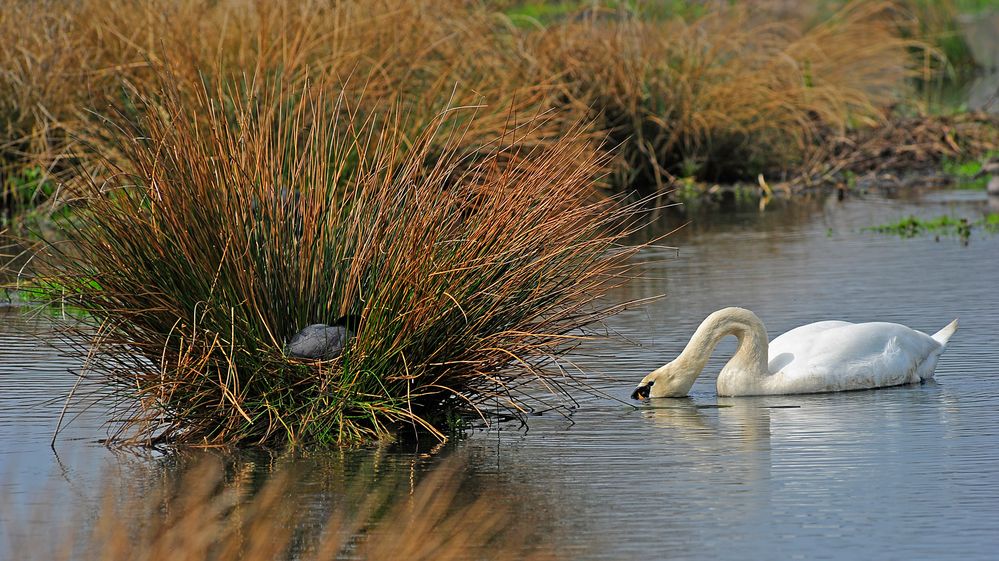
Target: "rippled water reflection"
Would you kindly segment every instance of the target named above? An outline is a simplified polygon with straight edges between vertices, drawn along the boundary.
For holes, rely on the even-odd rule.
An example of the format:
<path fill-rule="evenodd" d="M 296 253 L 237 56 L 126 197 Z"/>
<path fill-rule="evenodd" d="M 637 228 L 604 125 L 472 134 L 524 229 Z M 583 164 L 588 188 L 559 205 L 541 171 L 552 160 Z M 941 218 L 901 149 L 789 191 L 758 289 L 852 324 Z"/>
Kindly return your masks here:
<path fill-rule="evenodd" d="M 650 249 L 642 255 L 645 277 L 611 295 L 620 301 L 666 293 L 667 297 L 608 320 L 614 339 L 590 343 L 573 356 L 587 381 L 608 396 L 584 398 L 570 422 L 558 416 L 533 417 L 527 433 L 512 426 L 473 435 L 442 453 L 465 460 L 470 484 L 506 497 L 520 516 L 533 520 L 566 559 L 794 559 L 990 559 L 999 548 L 999 236 L 975 232 L 967 248 L 955 239 L 926 237 L 906 240 L 865 232 L 861 229 L 915 214 L 931 217 L 946 213 L 976 218 L 989 206 L 983 194 L 937 192 L 902 200 L 872 195 L 863 199 L 805 201 L 760 213 L 754 209 L 685 217 L 693 222 L 666 241 L 680 250 Z M 803 323 L 825 319 L 896 321 L 932 333 L 957 316 L 962 325 L 938 366 L 936 384 L 828 395 L 722 399 L 715 396 L 713 376 L 734 348 L 734 340 L 724 342 L 687 400 L 657 399 L 634 408 L 627 397 L 643 374 L 676 356 L 705 315 L 728 304 L 757 311 L 772 336 Z M 61 402 L 51 399 L 67 392 L 73 381 L 65 369 L 75 366 L 35 341 L 50 325 L 46 320 L 31 320 L 9 308 L 0 311 L 0 488 L 19 503 L 45 506 L 40 489 L 66 493 L 89 487 L 108 470 L 135 482 L 177 470 L 173 456 L 117 456 L 96 443 L 104 418 L 98 408 L 86 412 L 61 436 L 58 457 L 47 446 Z M 376 473 L 408 471 L 417 479 L 438 461 L 408 451 L 338 451 L 336 461 L 308 458 L 315 481 L 302 504 L 327 502 L 329 478 L 378 477 Z M 675 215 L 659 224 L 665 230 L 678 223 Z M 256 462 L 253 469 L 266 474 L 269 462 Z"/>

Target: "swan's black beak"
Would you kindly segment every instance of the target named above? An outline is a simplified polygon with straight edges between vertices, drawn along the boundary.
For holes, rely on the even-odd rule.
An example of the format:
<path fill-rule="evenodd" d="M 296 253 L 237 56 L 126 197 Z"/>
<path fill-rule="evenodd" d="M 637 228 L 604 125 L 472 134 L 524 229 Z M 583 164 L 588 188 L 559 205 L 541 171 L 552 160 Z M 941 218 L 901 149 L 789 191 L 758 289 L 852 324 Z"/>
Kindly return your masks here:
<path fill-rule="evenodd" d="M 648 398 L 650 395 L 651 388 L 655 382 L 651 381 L 643 385 L 638 386 L 631 395 L 631 398 L 636 400 Z"/>

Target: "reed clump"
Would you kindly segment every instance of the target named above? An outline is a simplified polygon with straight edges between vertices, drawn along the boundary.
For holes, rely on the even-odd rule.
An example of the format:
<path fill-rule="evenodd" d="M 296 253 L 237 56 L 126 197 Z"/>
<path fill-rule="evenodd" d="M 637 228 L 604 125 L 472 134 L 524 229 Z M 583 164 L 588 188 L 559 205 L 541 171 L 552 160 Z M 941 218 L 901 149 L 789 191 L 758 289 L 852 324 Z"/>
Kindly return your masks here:
<path fill-rule="evenodd" d="M 361 117 L 332 76 L 305 82 L 264 78 L 251 89 L 242 83 L 204 89 L 193 97 L 167 77 L 154 103 L 139 98 L 132 106 L 148 109 L 138 117 L 111 119 L 116 157 L 81 185 L 74 213 L 60 222 L 64 239 L 49 244 L 39 259 L 38 285 L 59 287 L 63 303 L 85 313 L 87 373 L 104 379 L 121 408 L 114 436 L 120 440 L 263 444 L 343 444 L 390 436 L 401 430 L 427 431 L 442 439 L 456 419 L 498 411 L 517 416 L 552 404 L 543 396 L 561 393 L 571 378 L 553 375 L 538 363 L 559 355 L 586 325 L 615 310 L 600 297 L 628 268 L 629 250 L 617 246 L 633 220 L 634 209 L 594 195 L 591 182 L 601 162 L 588 144 L 568 139 L 541 147 L 524 147 L 517 139 L 531 130 L 516 128 L 467 157 L 461 130 L 444 114 L 413 140 L 396 111 Z M 311 361 L 286 357 L 282 349 L 291 336 L 309 324 L 330 324 L 347 317 L 356 335 L 336 359 Z"/>
<path fill-rule="evenodd" d="M 792 19 L 776 21 L 756 17 L 748 8 L 736 6 L 716 10 L 696 19 L 648 20 L 617 11 L 609 16 L 591 10 L 583 17 L 549 28 L 537 45 L 541 64 L 562 75 L 565 98 L 574 107 L 594 117 L 618 149 L 617 184 L 659 189 L 679 176 L 714 181 L 753 179 L 760 173 L 787 173 L 813 156 L 827 131 L 838 132 L 884 120 L 890 105 L 903 98 L 913 64 L 909 49 L 915 44 L 899 35 L 899 23 L 888 3 L 853 2 L 815 25 Z"/>

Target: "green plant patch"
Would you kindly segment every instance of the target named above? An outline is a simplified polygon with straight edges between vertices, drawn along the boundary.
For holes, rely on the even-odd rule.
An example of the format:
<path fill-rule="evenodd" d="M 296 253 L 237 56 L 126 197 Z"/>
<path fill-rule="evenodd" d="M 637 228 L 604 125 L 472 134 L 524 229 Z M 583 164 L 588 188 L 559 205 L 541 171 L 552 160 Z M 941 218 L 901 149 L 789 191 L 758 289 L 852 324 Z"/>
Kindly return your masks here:
<path fill-rule="evenodd" d="M 579 10 L 584 5 L 580 2 L 577 1 L 573 2 L 559 2 L 555 3 L 543 2 L 527 2 L 511 7 L 504 12 L 514 20 L 534 20 L 540 23 L 549 23 L 561 18 L 565 17 Z"/>
<path fill-rule="evenodd" d="M 0 192 L 0 209 L 5 217 L 9 214 L 19 213 L 26 209 L 34 207 L 52 197 L 57 187 L 41 166 L 29 166 L 11 171 L 4 177 L 2 188 Z"/>
<path fill-rule="evenodd" d="M 896 222 L 865 228 L 864 231 L 872 231 L 878 233 L 896 235 L 906 239 L 929 233 L 940 235 L 955 235 L 963 240 L 968 240 L 973 229 L 981 229 L 990 233 L 999 232 L 999 213 L 991 213 L 981 219 L 974 221 L 963 218 L 945 215 L 929 219 L 920 218 L 913 215 L 903 218 Z"/>
<path fill-rule="evenodd" d="M 991 176 L 987 173 L 983 171 L 983 162 L 995 157 L 999 154 L 993 151 L 985 154 L 982 158 L 973 160 L 961 161 L 947 159 L 943 161 L 942 166 L 943 173 L 955 179 L 955 187 L 964 190 L 985 190 Z"/>
<path fill-rule="evenodd" d="M 632 14 L 643 20 L 652 21 L 676 17 L 690 19 L 701 17 L 708 11 L 703 4 L 676 0 L 668 0 L 651 3 L 645 3 L 626 0 L 613 0 L 597 3 L 587 0 L 567 0 L 555 2 L 534 1 L 515 3 L 503 11 L 519 26 L 525 26 L 529 23 L 535 22 L 546 25 L 570 18 L 586 9 L 596 10 L 609 14 L 617 12 Z"/>
<path fill-rule="evenodd" d="M 71 287 L 55 280 L 36 278 L 18 284 L 16 290 L 19 298 L 23 301 L 44 304 L 61 305 L 66 296 L 70 294 L 79 293 L 83 290 L 100 292 L 101 288 L 99 283 L 93 279 L 81 279 Z"/>
<path fill-rule="evenodd" d="M 65 316 L 71 316 L 81 320 L 86 320 L 89 316 L 88 311 L 72 303 L 82 289 L 99 293 L 101 289 L 100 285 L 93 279 L 80 279 L 79 288 L 73 289 L 74 283 L 65 284 L 56 280 L 35 278 L 2 287 L 3 293 L 2 298 L 9 302 L 13 302 L 15 298 L 18 302 L 38 305 L 54 314 Z"/>
<path fill-rule="evenodd" d="M 982 169 L 982 165 L 980 161 L 975 160 L 960 162 L 952 160 L 945 160 L 943 163 L 943 170 L 946 174 L 961 178 L 972 178 L 979 174 Z"/>

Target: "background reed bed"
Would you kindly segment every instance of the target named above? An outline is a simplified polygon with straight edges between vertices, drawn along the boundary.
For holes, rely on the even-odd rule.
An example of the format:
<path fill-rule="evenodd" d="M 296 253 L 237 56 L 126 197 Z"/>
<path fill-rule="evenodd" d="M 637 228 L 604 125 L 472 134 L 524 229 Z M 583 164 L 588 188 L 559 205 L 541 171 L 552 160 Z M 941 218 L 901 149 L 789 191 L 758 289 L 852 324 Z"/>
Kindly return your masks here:
<path fill-rule="evenodd" d="M 335 559 L 384 560 L 425 560 L 505 559 L 549 560 L 558 558 L 538 528 L 532 528 L 499 497 L 469 487 L 460 462 L 448 459 L 418 477 L 416 485 L 398 476 L 409 471 L 395 470 L 376 483 L 358 475 L 344 488 L 330 490 L 331 504 L 319 505 L 288 499 L 309 494 L 309 489 L 301 481 L 301 467 L 279 467 L 261 483 L 255 474 L 227 468 L 219 460 L 208 458 L 168 478 L 155 479 L 135 490 L 135 485 L 109 479 L 93 500 L 83 500 L 68 508 L 69 513 L 33 512 L 41 520 L 65 519 L 67 524 L 52 534 L 40 535 L 36 525 L 4 525 L 5 557 L 27 560 L 61 561 L 74 559 L 129 560 L 234 560 L 257 561 L 280 559 L 323 561 Z M 0 503 L 9 508 L 10 497 L 1 497 Z"/>
<path fill-rule="evenodd" d="M 351 92 L 357 113 L 377 112 L 392 103 L 409 117 L 402 123 L 415 123 L 406 140 L 412 144 L 424 125 L 449 106 L 478 105 L 475 121 L 460 112 L 448 112 L 449 118 L 461 119 L 469 147 L 497 137 L 511 120 L 526 121 L 545 109 L 548 88 L 521 75 L 523 52 L 503 21 L 482 6 L 454 0 L 440 2 L 392 0 L 334 2 L 285 0 L 180 0 L 165 2 L 132 2 L 128 0 L 83 0 L 71 3 L 12 0 L 0 16 L 0 32 L 10 39 L 0 49 L 0 115 L 4 125 L 0 139 L 0 173 L 4 173 L 4 208 L 32 208 L 51 195 L 54 184 L 75 180 L 76 168 L 114 155 L 114 140 L 107 138 L 100 117 L 114 112 L 126 116 L 137 111 L 126 91 L 141 91 L 145 102 L 156 103 L 158 69 L 168 68 L 178 90 L 193 96 L 207 83 L 209 88 L 255 76 L 278 76 L 287 81 L 302 80 L 311 72 L 337 76 L 343 87 Z M 544 126 L 524 130 L 536 136 L 534 143 L 548 142 L 569 126 L 550 114 Z"/>
<path fill-rule="evenodd" d="M 565 100 L 594 118 L 618 148 L 617 184 L 659 189 L 678 176 L 710 181 L 754 180 L 758 173 L 786 173 L 819 151 L 825 130 L 838 131 L 883 120 L 892 104 L 904 99 L 913 64 L 909 50 L 915 43 L 900 36 L 898 19 L 890 3 L 854 2 L 815 24 L 793 19 L 773 21 L 738 6 L 720 8 L 690 21 L 680 18 L 648 21 L 620 11 L 605 15 L 592 10 L 583 17 L 548 27 L 537 47 L 542 64 L 562 76 Z"/>
<path fill-rule="evenodd" d="M 81 78 L 80 70 L 94 66 L 89 53 L 79 41 L 63 11 L 52 2 L 9 2 L 0 11 L 0 33 L 5 39 L 0 44 L 0 190 L 0 222 L 7 222 L 13 213 L 41 205 L 50 194 L 47 179 L 56 172 L 60 161 L 68 157 L 72 142 L 71 134 L 72 124 L 79 121 L 83 109 L 79 103 Z"/>
<path fill-rule="evenodd" d="M 588 144 L 567 139 L 545 147 L 526 147 L 518 142 L 532 122 L 481 148 L 473 162 L 462 148 L 465 131 L 444 115 L 411 142 L 398 112 L 361 117 L 331 76 L 306 82 L 264 78 L 252 88 L 235 83 L 192 96 L 167 76 L 155 103 L 138 100 L 132 106 L 152 108 L 139 117 L 112 121 L 118 159 L 82 184 L 76 210 L 60 222 L 62 237 L 49 243 L 38 259 L 38 284 L 59 288 L 63 303 L 83 312 L 88 374 L 100 377 L 122 405 L 116 438 L 149 442 L 162 439 L 192 443 L 342 444 L 389 436 L 406 427 L 443 437 L 459 417 L 500 411 L 516 416 L 558 405 L 543 395 L 561 395 L 572 377 L 538 367 L 539 363 L 563 353 L 584 327 L 620 307 L 600 298 L 626 272 L 635 249 L 618 247 L 635 220 L 635 209 L 595 194 L 591 183 L 601 161 Z M 348 317 L 357 335 L 341 356 L 331 361 L 302 361 L 283 356 L 285 341 L 308 324 L 333 322 Z"/>
<path fill-rule="evenodd" d="M 0 18 L 0 32 L 12 39 L 0 47 L 0 115 L 5 123 L 0 145 L 5 208 L 34 208 L 75 178 L 75 168 L 114 153 L 97 116 L 131 110 L 123 89 L 134 88 L 148 98 L 156 97 L 155 68 L 166 68 L 191 93 L 245 76 L 280 75 L 286 80 L 317 72 L 336 75 L 353 96 L 357 113 L 378 112 L 391 99 L 414 125 L 405 135 L 410 143 L 446 107 L 476 105 L 478 112 L 448 112 L 465 129 L 466 150 L 483 145 L 510 125 L 544 114 L 545 127 L 533 126 L 519 141 L 537 146 L 552 142 L 580 120 L 594 120 L 587 141 L 616 148 L 612 187 L 662 189 L 676 177 L 713 181 L 755 180 L 759 172 L 782 179 L 816 168 L 836 154 L 824 149 L 828 139 L 884 122 L 898 105 L 916 101 L 908 90 L 914 76 L 930 81 L 945 60 L 920 39 L 942 45 L 954 42 L 955 3 L 855 1 L 799 5 L 763 1 L 744 6 L 692 3 L 623 5 L 570 2 L 554 7 L 520 2 L 405 1 L 183 0 L 138 3 L 125 0 L 85 0 L 70 3 L 11 0 Z"/>

